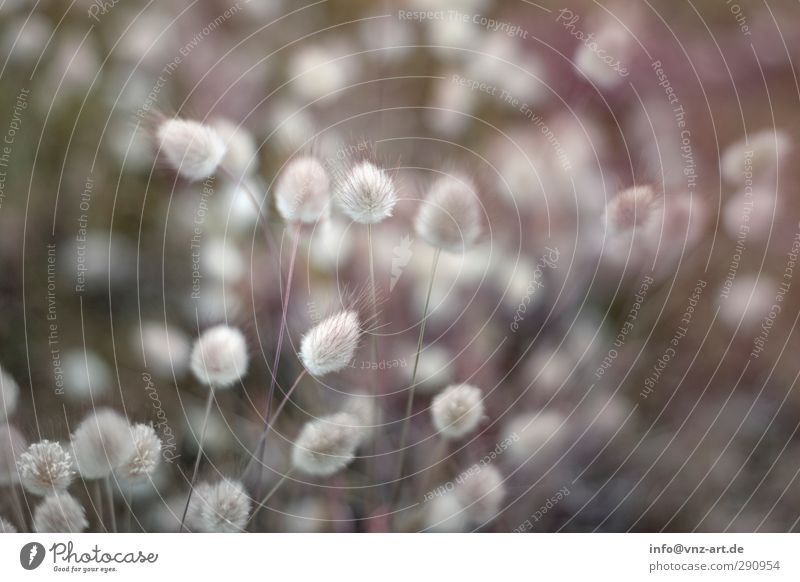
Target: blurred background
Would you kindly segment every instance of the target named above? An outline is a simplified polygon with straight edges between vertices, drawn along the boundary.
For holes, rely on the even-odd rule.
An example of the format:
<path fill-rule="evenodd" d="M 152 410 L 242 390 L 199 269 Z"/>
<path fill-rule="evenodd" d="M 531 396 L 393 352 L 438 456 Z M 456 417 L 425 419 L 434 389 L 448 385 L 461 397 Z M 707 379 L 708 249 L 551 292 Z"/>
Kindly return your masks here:
<path fill-rule="evenodd" d="M 240 473 L 258 440 L 281 312 L 289 240 L 269 193 L 288 159 L 312 151 L 334 175 L 366 154 L 393 171 L 401 197 L 393 217 L 375 228 L 375 261 L 381 296 L 381 394 L 371 397 L 368 341 L 350 368 L 325 382 L 303 381 L 264 455 L 270 485 L 285 472 L 291 443 L 305 420 L 362 399 L 382 410 L 383 424 L 375 429 L 376 460 L 361 459 L 333 480 L 294 479 L 259 516 L 259 531 L 780 531 L 800 530 L 800 463 L 796 265 L 799 246 L 797 131 L 800 11 L 796 2 L 553 1 L 220 1 L 182 2 L 5 0 L 0 6 L 0 260 L 0 364 L 20 388 L 19 403 L 5 421 L 27 440 L 66 440 L 87 411 L 107 405 L 157 428 L 164 460 L 150 482 L 118 493 L 129 503 L 133 531 L 175 531 L 186 494 L 206 392 L 186 369 L 192 341 L 205 327 L 224 321 L 246 334 L 252 364 L 241 386 L 220 395 L 211 418 L 200 475 L 207 480 Z M 398 433 L 415 352 L 433 250 L 414 234 L 413 217 L 428 185 L 443 172 L 467 172 L 478 184 L 485 228 L 480 245 L 461 255 L 442 254 L 433 288 L 408 448 L 413 479 L 383 524 L 371 525 L 372 503 L 392 504 L 385 484 L 396 477 Z M 297 356 L 299 337 L 349 290 L 362 288 L 369 274 L 365 230 L 335 211 L 303 236 L 277 382 L 287 387 L 302 369 Z M 177 177 L 157 154 L 152 131 L 161 118 L 177 115 L 213 124 L 245 162 L 235 175 L 193 184 Z M 428 414 L 431 397 L 453 382 L 469 382 L 482 388 L 487 415 L 478 432 L 441 450 Z M 503 477 L 469 517 L 432 492 L 501 447 L 488 464 Z M 658 197 L 657 219 L 629 233 L 612 233 L 604 219 L 606 205 L 620 190 L 650 184 Z M 262 223 L 247 192 L 256 192 L 268 215 Z M 278 250 L 264 245 L 264 227 L 281 243 Z M 88 489 L 76 484 L 71 493 L 88 501 Z"/>

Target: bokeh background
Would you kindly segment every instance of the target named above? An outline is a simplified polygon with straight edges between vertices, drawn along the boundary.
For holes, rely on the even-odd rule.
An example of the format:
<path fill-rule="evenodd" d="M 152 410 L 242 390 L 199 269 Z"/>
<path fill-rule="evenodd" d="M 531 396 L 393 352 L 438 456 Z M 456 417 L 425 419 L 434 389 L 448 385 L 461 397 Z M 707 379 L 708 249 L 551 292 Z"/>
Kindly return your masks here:
<path fill-rule="evenodd" d="M 111 2 L 6 0 L 0 4 L 0 261 L 0 364 L 22 389 L 18 405 L 6 421 L 29 440 L 64 440 L 91 409 L 108 405 L 157 428 L 166 458 L 151 482 L 120 494 L 119 510 L 134 531 L 175 531 L 187 489 L 206 392 L 186 369 L 192 341 L 207 326 L 225 321 L 245 331 L 252 361 L 242 386 L 220 395 L 212 416 L 200 476 L 212 479 L 242 471 L 258 438 L 280 317 L 288 238 L 269 196 L 275 180 L 292 156 L 313 151 L 334 174 L 367 153 L 393 171 L 402 196 L 393 218 L 375 228 L 376 266 L 381 294 L 382 395 L 365 398 L 383 411 L 373 472 L 363 458 L 333 481 L 291 480 L 259 518 L 259 531 L 471 530 L 492 531 L 798 531 L 800 520 L 800 427 L 797 260 L 800 214 L 796 196 L 800 6 L 797 2 L 585 1 L 280 1 Z M 413 214 L 432 179 L 455 170 L 468 172 L 479 186 L 485 226 L 481 245 L 462 255 L 443 255 L 433 289 L 408 452 L 415 477 L 393 507 L 385 484 L 396 476 L 398 437 L 433 251 L 414 235 Z M 288 386 L 301 369 L 296 353 L 301 334 L 347 292 L 365 285 L 368 271 L 365 231 L 334 210 L 331 219 L 303 235 L 278 382 Z M 221 175 L 208 186 L 183 181 L 158 157 L 152 130 L 161 118 L 176 115 L 216 124 L 235 134 L 252 161 L 234 181 Z M 285 473 L 289 448 L 303 422 L 367 393 L 373 379 L 366 342 L 351 368 L 326 382 L 305 382 L 282 418 L 265 456 L 268 485 Z M 483 388 L 487 415 L 478 432 L 442 452 L 427 413 L 431 398 L 448 383 L 466 381 Z M 511 434 L 519 438 L 490 463 L 503 477 L 484 519 L 469 519 L 424 493 L 455 478 Z M 621 236 L 608 230 L 603 208 L 624 187 L 652 184 L 661 203 L 652 227 Z M 269 217 L 262 224 L 243 188 L 259 193 Z M 280 253 L 265 246 L 261 230 L 267 227 L 281 244 Z M 73 490 L 92 513 L 90 490 L 79 484 Z M 376 498 L 391 516 L 369 521 Z"/>

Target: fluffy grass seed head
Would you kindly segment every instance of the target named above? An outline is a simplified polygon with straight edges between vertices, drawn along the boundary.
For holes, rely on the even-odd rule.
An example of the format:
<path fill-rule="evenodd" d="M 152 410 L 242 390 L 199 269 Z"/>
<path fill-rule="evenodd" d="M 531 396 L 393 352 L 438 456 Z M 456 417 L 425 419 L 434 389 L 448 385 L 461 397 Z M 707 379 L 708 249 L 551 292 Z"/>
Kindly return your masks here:
<path fill-rule="evenodd" d="M 25 451 L 27 447 L 25 439 L 17 429 L 10 425 L 0 423 L 0 486 L 9 485 L 15 483 L 19 480 L 18 462 L 20 457 Z"/>
<path fill-rule="evenodd" d="M 19 396 L 19 387 L 15 380 L 0 366 L 0 423 L 4 423 L 8 422 L 8 418 L 15 412 Z"/>
<path fill-rule="evenodd" d="M 347 310 L 335 314 L 324 319 L 305 334 L 301 340 L 300 357 L 307 370 L 315 377 L 320 377 L 343 369 L 352 361 L 359 342 L 361 332 L 359 318 L 356 311 Z"/>
<path fill-rule="evenodd" d="M 203 180 L 214 174 L 226 154 L 227 149 L 225 141 L 216 129 L 195 121 L 176 118 L 164 120 L 157 129 L 156 134 L 159 146 L 169 163 L 180 175 L 189 180 L 196 181 Z"/>
<path fill-rule="evenodd" d="M 72 482 L 74 475 L 71 456 L 59 443 L 45 440 L 37 443 L 31 444 L 27 451 L 21 454 L 18 463 L 19 478 L 24 488 L 31 493 L 38 495 L 46 495 L 56 492 L 66 490 Z"/>
<path fill-rule="evenodd" d="M 72 446 L 76 465 L 81 476 L 87 479 L 97 479 L 105 477 L 131 457 L 134 451 L 134 444 L 132 428 L 123 416 L 110 408 L 99 408 L 87 416 L 77 427 L 72 437 Z"/>
<path fill-rule="evenodd" d="M 488 466 L 470 476 L 455 489 L 455 493 L 474 522 L 483 524 L 495 518 L 500 510 L 506 494 L 506 490 L 502 474 L 494 466 Z"/>
<path fill-rule="evenodd" d="M 294 445 L 292 452 L 292 463 L 295 468 L 309 475 L 324 477 L 330 476 L 342 470 L 354 460 L 356 450 L 362 441 L 363 431 L 359 419 L 348 413 L 338 413 L 310 421 L 303 427 Z"/>
<path fill-rule="evenodd" d="M 609 229 L 613 232 L 624 232 L 632 230 L 638 227 L 644 227 L 653 218 L 657 205 L 657 200 L 654 189 L 648 185 L 630 187 L 620 192 L 606 204 L 606 218 Z"/>
<path fill-rule="evenodd" d="M 134 447 L 132 453 L 128 458 L 117 470 L 118 474 L 130 482 L 141 482 L 146 480 L 157 468 L 160 461 L 162 444 L 153 427 L 150 425 L 138 423 L 131 428 Z"/>
<path fill-rule="evenodd" d="M 415 222 L 416 233 L 433 246 L 452 252 L 462 252 L 475 244 L 481 233 L 481 211 L 474 184 L 469 178 L 445 175 L 434 182 L 425 200 L 421 204 Z"/>
<path fill-rule="evenodd" d="M 238 329 L 225 325 L 219 325 L 205 330 L 194 344 L 190 360 L 191 370 L 199 381 L 214 388 L 228 388 L 246 374 L 248 366 L 248 355 L 245 337 Z"/>
<path fill-rule="evenodd" d="M 293 223 L 315 223 L 326 217 L 329 211 L 329 206 L 331 185 L 328 173 L 322 164 L 313 156 L 303 156 L 293 160 L 287 165 L 278 181 L 275 193 L 275 200 L 278 211 L 286 222 Z"/>
<path fill-rule="evenodd" d="M 338 185 L 336 198 L 342 210 L 354 221 L 364 224 L 376 224 L 391 216 L 397 200 L 396 188 L 392 177 L 383 169 L 366 160 L 358 163 L 344 174 Z"/>
<path fill-rule="evenodd" d="M 447 439 L 456 439 L 473 432 L 484 417 L 484 406 L 482 398 L 482 391 L 477 387 L 467 384 L 456 384 L 447 387 L 432 400 L 431 409 L 433 423 L 437 430 Z"/>
<path fill-rule="evenodd" d="M 85 531 L 88 525 L 84 509 L 76 499 L 67 493 L 58 493 L 49 496 L 34 510 L 33 523 L 33 530 L 38 533 L 79 533 Z"/>
<path fill-rule="evenodd" d="M 16 528 L 8 521 L 4 518 L 0 516 L 0 534 L 7 533 L 18 533 Z"/>
<path fill-rule="evenodd" d="M 210 533 L 224 533 L 243 532 L 247 523 L 251 508 L 251 501 L 242 484 L 238 481 L 224 479 L 216 484 L 202 483 L 196 487 L 188 509 L 186 522 L 189 528 L 195 531 Z"/>

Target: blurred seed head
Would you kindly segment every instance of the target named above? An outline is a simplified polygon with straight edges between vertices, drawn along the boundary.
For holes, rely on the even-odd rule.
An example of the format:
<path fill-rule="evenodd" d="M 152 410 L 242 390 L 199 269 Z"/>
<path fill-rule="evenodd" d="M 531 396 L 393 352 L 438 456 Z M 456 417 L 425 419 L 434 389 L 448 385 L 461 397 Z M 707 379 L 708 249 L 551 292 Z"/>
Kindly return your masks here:
<path fill-rule="evenodd" d="M 376 224 L 391 216 L 397 200 L 396 188 L 392 177 L 383 169 L 368 161 L 362 161 L 344 173 L 337 187 L 337 201 L 344 212 L 354 221 L 364 224 Z"/>
<path fill-rule="evenodd" d="M 482 398 L 482 391 L 477 387 L 467 384 L 450 385 L 434 398 L 431 405 L 431 412 L 434 426 L 446 439 L 456 439 L 464 436 L 474 431 L 484 417 L 484 406 Z"/>
<path fill-rule="evenodd" d="M 623 232 L 632 230 L 636 228 L 645 226 L 653 217 L 656 209 L 657 201 L 654 189 L 648 185 L 631 187 L 622 191 L 609 201 L 606 207 L 606 218 L 609 229 L 614 232 Z"/>
<path fill-rule="evenodd" d="M 231 386 L 247 373 L 248 359 L 246 342 L 244 336 L 238 329 L 225 325 L 220 325 L 205 330 L 194 344 L 190 360 L 191 370 L 199 381 L 213 388 L 226 388 Z"/>
<path fill-rule="evenodd" d="M 14 426 L 0 423 L 0 486 L 15 483 L 19 480 L 19 474 L 17 465 L 20 457 L 27 447 L 25 439 Z"/>
<path fill-rule="evenodd" d="M 434 498 L 425 504 L 425 509 L 424 522 L 426 531 L 445 533 L 456 533 L 465 531 L 469 525 L 469 516 L 457 495 L 453 491 Z"/>
<path fill-rule="evenodd" d="M 292 463 L 295 468 L 309 475 L 325 477 L 335 474 L 351 463 L 354 459 L 356 450 L 361 442 L 363 433 L 359 419 L 349 413 L 339 413 L 310 421 L 302 429 L 294 445 L 292 453 Z"/>
<path fill-rule="evenodd" d="M 26 452 L 20 455 L 18 466 L 20 482 L 27 491 L 37 495 L 46 495 L 56 492 L 66 490 L 72 482 L 74 475 L 71 456 L 62 447 L 59 443 L 44 440 L 30 445 Z"/>
<path fill-rule="evenodd" d="M 415 222 L 416 233 L 433 246 L 452 252 L 462 252 L 475 244 L 481 233 L 481 213 L 474 183 L 469 178 L 445 175 L 434 182 L 430 189 L 426 199 L 421 203 Z"/>
<path fill-rule="evenodd" d="M 17 528 L 4 518 L 0 516 L 0 534 L 5 533 L 17 533 Z"/>
<path fill-rule="evenodd" d="M 226 154 L 226 143 L 215 128 L 195 121 L 176 118 L 171 118 L 161 123 L 157 130 L 157 138 L 159 146 L 169 163 L 180 175 L 189 180 L 196 181 L 203 180 L 214 174 Z"/>
<path fill-rule="evenodd" d="M 225 533 L 242 532 L 247 523 L 251 508 L 251 501 L 242 484 L 238 481 L 224 479 L 215 484 L 202 483 L 196 487 L 187 512 L 186 522 L 188 527 L 195 531 L 210 533 Z"/>
<path fill-rule="evenodd" d="M 782 165 L 788 158 L 792 150 L 792 142 L 787 132 L 781 129 L 776 130 L 767 129 L 755 132 L 728 146 L 723 152 L 720 162 L 721 172 L 725 180 L 733 185 L 740 184 L 745 178 L 745 172 L 749 169 L 752 174 L 752 179 L 757 182 L 774 177 Z"/>
<path fill-rule="evenodd" d="M 479 524 L 486 523 L 496 517 L 501 508 L 502 503 L 506 495 L 506 490 L 503 477 L 497 468 L 493 466 L 488 466 L 470 476 L 455 489 L 455 493 L 473 521 Z"/>
<path fill-rule="evenodd" d="M 13 414 L 16 409 L 19 396 L 19 387 L 15 380 L 0 366 L 0 423 L 7 423 L 9 418 Z"/>
<path fill-rule="evenodd" d="M 137 327 L 132 338 L 134 350 L 143 352 L 147 367 L 162 377 L 171 378 L 173 374 L 177 377 L 183 376 L 189 362 L 190 346 L 187 336 L 178 328 L 155 321 L 149 321 L 142 324 L 141 330 Z"/>
<path fill-rule="evenodd" d="M 134 447 L 132 453 L 118 469 L 117 473 L 124 479 L 131 482 L 140 482 L 145 481 L 151 476 L 158 466 L 161 456 L 161 448 L 162 444 L 153 427 L 149 425 L 138 423 L 131 428 Z"/>
<path fill-rule="evenodd" d="M 278 181 L 275 193 L 275 200 L 278 211 L 287 223 L 315 223 L 326 217 L 329 210 L 330 189 L 331 189 L 330 179 L 325 168 L 315 157 L 305 156 L 293 160 L 288 164 Z"/>
<path fill-rule="evenodd" d="M 58 493 L 47 497 L 34 511 L 33 522 L 33 530 L 38 533 L 81 533 L 89 526 L 86 518 L 84 509 L 76 499 L 67 493 Z"/>
<path fill-rule="evenodd" d="M 352 360 L 358 346 L 361 332 L 358 314 L 354 311 L 342 311 L 323 320 L 304 335 L 301 341 L 300 357 L 305 367 L 313 376 L 318 377 L 344 369 Z"/>
<path fill-rule="evenodd" d="M 82 477 L 89 479 L 97 479 L 107 477 L 116 468 L 126 462 L 134 452 L 134 445 L 132 429 L 125 418 L 117 412 L 108 408 L 99 408 L 87 416 L 77 427 L 72 437 L 72 448 L 77 468 Z"/>

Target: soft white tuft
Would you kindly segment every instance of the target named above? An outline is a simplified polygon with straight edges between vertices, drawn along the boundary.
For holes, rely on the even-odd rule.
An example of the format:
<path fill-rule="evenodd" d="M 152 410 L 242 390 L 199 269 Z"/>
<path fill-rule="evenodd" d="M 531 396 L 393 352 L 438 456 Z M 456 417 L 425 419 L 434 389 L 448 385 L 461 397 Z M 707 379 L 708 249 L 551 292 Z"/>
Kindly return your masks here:
<path fill-rule="evenodd" d="M 30 445 L 27 451 L 20 455 L 18 466 L 20 481 L 24 488 L 31 493 L 39 495 L 46 495 L 67 489 L 73 480 L 72 459 L 59 443 L 44 440 Z"/>
<path fill-rule="evenodd" d="M 495 467 L 489 466 L 468 477 L 456 488 L 455 492 L 471 518 L 475 523 L 484 524 L 496 517 L 501 508 L 502 503 L 506 495 L 506 490 L 503 477 Z"/>
<path fill-rule="evenodd" d="M 359 343 L 360 329 L 358 314 L 353 311 L 342 311 L 325 319 L 306 333 L 301 342 L 300 357 L 307 370 L 314 376 L 319 377 L 345 368 L 352 360 Z"/>
<path fill-rule="evenodd" d="M 88 479 L 104 478 L 130 458 L 134 450 L 134 445 L 132 429 L 124 417 L 115 411 L 107 408 L 100 408 L 90 414 L 79 424 L 72 437 L 72 446 L 76 465 L 81 476 Z"/>
<path fill-rule="evenodd" d="M 469 517 L 458 497 L 452 492 L 448 492 L 435 498 L 425 504 L 425 513 L 424 518 L 426 531 L 442 533 L 456 533 L 465 531 L 469 523 Z"/>
<path fill-rule="evenodd" d="M 186 523 L 190 530 L 209 533 L 227 533 L 243 531 L 247 523 L 251 508 L 251 501 L 240 482 L 226 479 L 214 484 L 202 483 L 195 488 L 187 513 Z"/>
<path fill-rule="evenodd" d="M 160 461 L 162 444 L 153 427 L 149 425 L 140 423 L 133 426 L 132 431 L 134 446 L 133 452 L 128 458 L 118 469 L 118 473 L 125 479 L 132 482 L 141 482 L 146 480 L 156 469 Z"/>
<path fill-rule="evenodd" d="M 443 176 L 432 185 L 427 197 L 420 206 L 415 223 L 416 233 L 433 246 L 452 252 L 461 252 L 474 245 L 481 233 L 481 212 L 474 184 L 468 178 L 449 176 Z"/>
<path fill-rule="evenodd" d="M 38 533 L 81 533 L 89 526 L 84 509 L 76 499 L 67 493 L 60 493 L 46 497 L 42 503 L 34 510 L 33 523 L 33 530 Z"/>
<path fill-rule="evenodd" d="M 354 221 L 364 224 L 375 224 L 391 216 L 397 200 L 396 188 L 391 177 L 386 171 L 367 161 L 363 161 L 346 173 L 337 188 L 337 200 L 343 211 Z"/>
<path fill-rule="evenodd" d="M 475 430 L 485 415 L 481 389 L 468 384 L 450 385 L 434 398 L 431 405 L 431 410 L 434 426 L 445 438 L 452 439 L 460 438 Z"/>
<path fill-rule="evenodd" d="M 213 128 L 195 121 L 175 118 L 164 121 L 157 130 L 157 137 L 161 150 L 172 167 L 182 176 L 193 181 L 203 180 L 214 174 L 226 153 L 226 147 L 225 142 L 218 132 Z"/>
<path fill-rule="evenodd" d="M 19 387 L 15 380 L 0 366 L 0 423 L 4 423 L 8 422 L 8 418 L 15 412 L 19 396 Z"/>
<path fill-rule="evenodd" d="M 657 205 L 656 195 L 652 187 L 648 185 L 632 187 L 622 191 L 609 201 L 606 207 L 606 218 L 609 229 L 613 232 L 623 232 L 632 230 L 637 227 L 643 227 L 652 219 Z"/>
<path fill-rule="evenodd" d="M 725 180 L 731 184 L 739 184 L 744 180 L 746 171 L 752 174 L 753 180 L 760 181 L 775 176 L 789 157 L 792 149 L 792 142 L 787 132 L 781 129 L 776 130 L 764 129 L 753 133 L 727 147 L 722 154 L 720 162 L 721 172 Z"/>
<path fill-rule="evenodd" d="M 328 174 L 322 164 L 314 157 L 308 156 L 295 159 L 289 163 L 278 181 L 275 193 L 275 200 L 277 209 L 286 222 L 315 223 L 328 215 L 331 184 Z"/>
<path fill-rule="evenodd" d="M 224 325 L 220 325 L 208 329 L 196 341 L 192 351 L 190 362 L 191 368 L 194 374 L 201 382 L 214 388 L 225 388 L 234 384 L 247 372 L 248 364 L 248 358 L 246 342 L 244 336 L 238 329 Z"/>
<path fill-rule="evenodd" d="M 166 325 L 162 322 L 150 321 L 142 324 L 141 329 L 136 328 L 133 338 L 134 349 L 143 352 L 148 369 L 152 369 L 157 374 L 166 378 L 172 379 L 173 375 L 180 376 L 185 372 L 188 363 L 191 346 L 187 337 L 179 328 Z"/>
<path fill-rule="evenodd" d="M 359 419 L 349 413 L 338 413 L 308 422 L 303 428 L 296 441 L 292 453 L 292 463 L 295 468 L 307 474 L 322 477 L 333 475 L 347 466 L 354 460 L 356 450 L 362 441 L 363 433 Z"/>
<path fill-rule="evenodd" d="M 26 441 L 17 429 L 10 425 L 0 423 L 0 486 L 15 483 L 19 480 L 19 474 L 17 466 L 18 461 L 21 455 L 27 448 Z"/>

